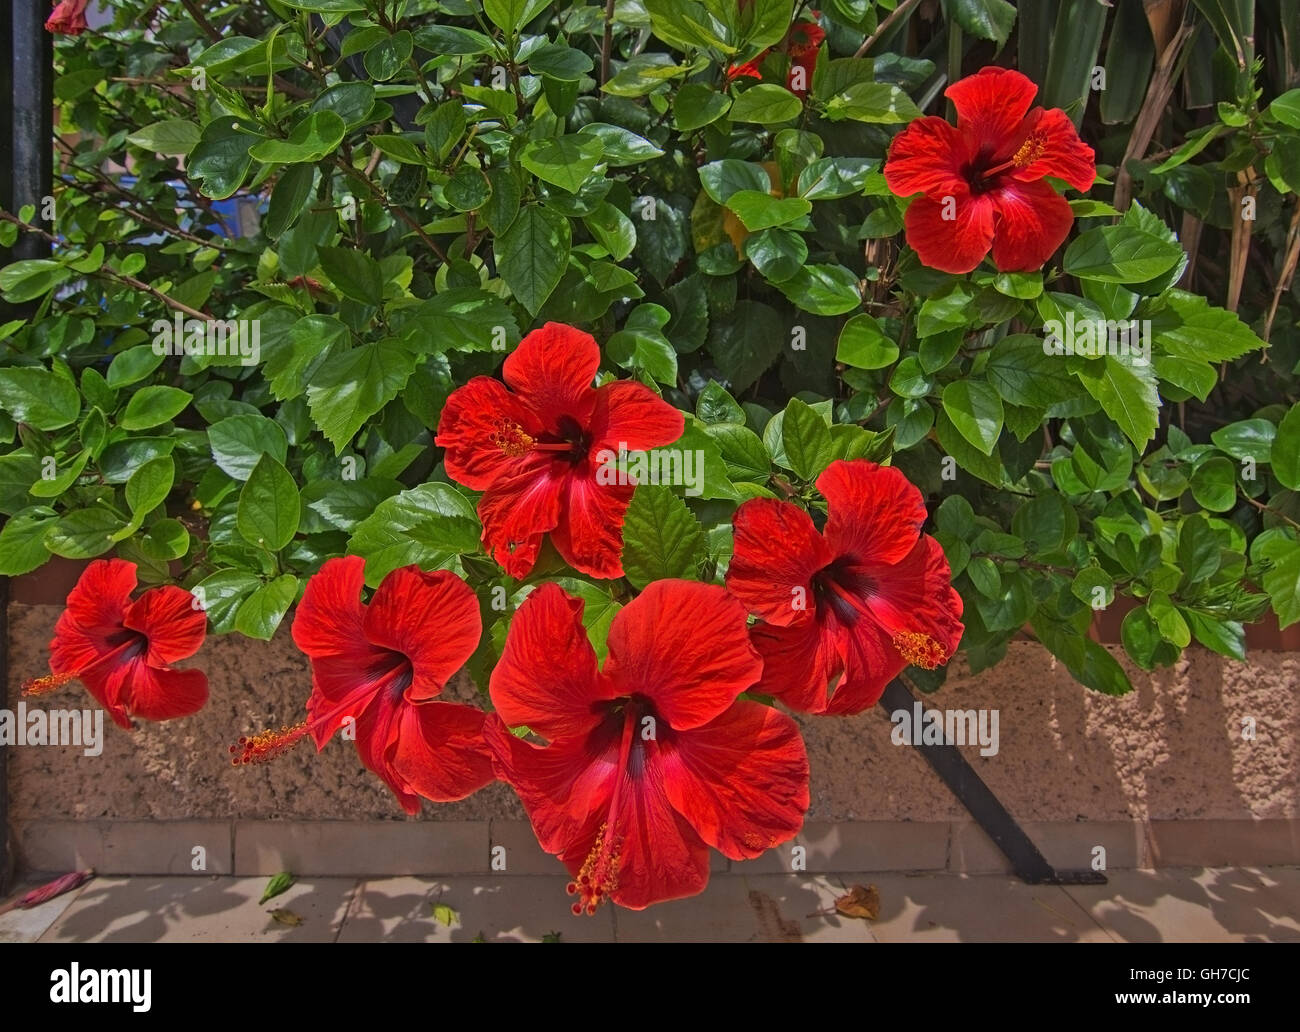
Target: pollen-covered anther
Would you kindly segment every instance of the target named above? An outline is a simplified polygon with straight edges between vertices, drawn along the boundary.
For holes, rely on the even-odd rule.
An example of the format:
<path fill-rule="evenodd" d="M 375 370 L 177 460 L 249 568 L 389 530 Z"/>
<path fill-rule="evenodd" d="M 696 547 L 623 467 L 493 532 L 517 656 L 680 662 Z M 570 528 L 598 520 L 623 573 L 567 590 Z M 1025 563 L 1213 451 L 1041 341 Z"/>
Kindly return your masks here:
<path fill-rule="evenodd" d="M 1023 168 L 1038 160 L 1046 148 L 1046 137 L 1041 133 L 1036 132 L 1030 134 L 1013 156 L 1011 163 L 1017 168 Z"/>
<path fill-rule="evenodd" d="M 527 453 L 535 443 L 534 438 L 530 435 L 518 424 L 510 420 L 502 419 L 497 421 L 489 436 L 491 443 L 509 457 L 519 457 Z"/>
<path fill-rule="evenodd" d="M 893 638 L 893 644 L 903 658 L 912 665 L 928 670 L 932 670 L 946 663 L 949 657 L 947 649 L 936 640 L 922 633 L 909 631 L 896 634 Z"/>
<path fill-rule="evenodd" d="M 50 693 L 77 678 L 75 673 L 67 672 L 63 673 L 51 674 L 23 682 L 21 695 L 25 697 L 37 696 Z"/>
<path fill-rule="evenodd" d="M 574 915 L 594 915 L 600 903 L 608 899 L 617 888 L 621 842 L 602 824 L 594 846 L 584 861 L 575 881 L 569 883 L 566 890 L 570 895 L 578 895 L 578 901 L 570 907 Z"/>
<path fill-rule="evenodd" d="M 307 723 L 304 721 L 291 727 L 286 725 L 277 730 L 269 729 L 253 735 L 240 737 L 236 744 L 229 747 L 232 758 L 232 765 L 237 766 L 267 762 L 296 745 L 307 733 Z"/>

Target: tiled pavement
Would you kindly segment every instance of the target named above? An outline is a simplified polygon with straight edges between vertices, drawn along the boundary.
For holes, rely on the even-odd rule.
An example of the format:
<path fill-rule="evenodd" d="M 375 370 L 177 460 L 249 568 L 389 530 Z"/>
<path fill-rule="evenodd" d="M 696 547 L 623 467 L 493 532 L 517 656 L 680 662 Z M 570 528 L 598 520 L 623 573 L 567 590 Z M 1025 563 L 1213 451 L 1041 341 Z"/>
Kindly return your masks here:
<path fill-rule="evenodd" d="M 541 941 L 558 933 L 559 941 L 1088 941 L 1300 941 L 1300 867 L 1227 867 L 1113 871 L 1108 885 L 1083 887 L 1027 886 L 1005 875 L 901 874 L 769 874 L 739 870 L 715 873 L 703 895 L 634 912 L 604 907 L 593 917 L 573 917 L 562 876 L 544 875 L 353 878 L 306 877 L 264 906 L 258 903 L 266 878 L 219 876 L 96 877 L 78 890 L 34 909 L 0 914 L 0 941 Z M 882 906 L 877 920 L 848 919 L 834 914 L 834 899 L 854 883 L 876 885 Z M 270 915 L 277 908 L 301 923 L 285 924 Z M 34 878 L 17 888 L 22 893 L 43 879 Z"/>

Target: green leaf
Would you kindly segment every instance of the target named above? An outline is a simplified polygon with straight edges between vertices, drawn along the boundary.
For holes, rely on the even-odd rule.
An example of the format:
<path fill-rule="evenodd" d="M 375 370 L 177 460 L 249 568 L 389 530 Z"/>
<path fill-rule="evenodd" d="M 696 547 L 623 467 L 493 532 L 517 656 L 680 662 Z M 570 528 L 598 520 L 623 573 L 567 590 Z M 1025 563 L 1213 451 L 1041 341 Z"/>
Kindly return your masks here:
<path fill-rule="evenodd" d="M 411 57 L 413 46 L 412 34 L 406 30 L 400 30 L 368 48 L 364 57 L 364 68 L 372 80 L 383 82 L 390 80 L 400 72 Z"/>
<path fill-rule="evenodd" d="M 832 157 L 815 160 L 800 172 L 797 184 L 797 194 L 810 201 L 835 199 L 861 193 L 869 174 L 879 166 L 879 162 L 873 159 Z"/>
<path fill-rule="evenodd" d="M 272 552 L 281 550 L 292 540 L 298 529 L 300 518 L 300 502 L 295 480 L 280 462 L 271 455 L 262 455 L 240 492 L 237 510 L 237 527 L 241 536 L 249 543 Z"/>
<path fill-rule="evenodd" d="M 145 463 L 135 470 L 128 480 L 125 489 L 126 502 L 134 516 L 142 518 L 165 501 L 172 488 L 175 474 L 175 465 L 171 456 L 162 456 Z"/>
<path fill-rule="evenodd" d="M 590 122 L 578 129 L 578 135 L 595 137 L 602 145 L 604 162 L 611 167 L 623 167 L 638 164 L 662 156 L 663 151 L 647 139 L 623 127 L 601 122 Z"/>
<path fill-rule="evenodd" d="M 239 189 L 252 164 L 251 148 L 260 139 L 250 131 L 241 131 L 239 124 L 228 118 L 213 118 L 204 128 L 200 142 L 194 147 L 187 162 L 187 172 L 202 181 L 203 192 L 211 199 L 224 199 L 230 197 Z"/>
<path fill-rule="evenodd" d="M 1280 625 L 1283 629 L 1300 620 L 1300 542 L 1288 531 L 1273 529 L 1264 531 L 1251 545 L 1251 558 L 1257 563 L 1269 565 L 1262 575 L 1261 586 L 1269 596 Z"/>
<path fill-rule="evenodd" d="M 516 298 L 531 315 L 536 315 L 560 281 L 567 266 L 571 242 L 569 219 L 536 205 L 522 209 L 507 231 L 495 240 L 496 261 L 501 276 Z"/>
<path fill-rule="evenodd" d="M 1003 413 L 1002 402 L 994 388 L 985 382 L 970 380 L 959 380 L 946 385 L 942 395 L 943 407 L 953 424 L 965 439 L 986 455 L 992 455 L 1003 426 Z"/>
<path fill-rule="evenodd" d="M 1029 334 L 1013 334 L 1004 338 L 995 345 L 985 368 L 986 378 L 1006 403 L 1033 408 L 1044 408 L 1080 395 L 1079 384 L 1070 371 L 1068 362 L 1061 356 L 1045 353 L 1043 339 Z"/>
<path fill-rule="evenodd" d="M 1160 401 L 1153 372 L 1149 366 L 1131 365 L 1114 356 L 1106 355 L 1088 361 L 1075 371 L 1088 393 L 1100 403 L 1102 408 L 1141 452 L 1148 441 L 1154 438 L 1159 419 Z"/>
<path fill-rule="evenodd" d="M 995 41 L 1000 47 L 1006 43 L 1016 19 L 1016 8 L 1005 0 L 945 0 L 944 6 L 947 14 L 969 35 L 982 39 Z"/>
<path fill-rule="evenodd" d="M 29 259 L 14 262 L 0 269 L 0 291 L 9 302 L 16 304 L 35 299 L 58 287 L 72 275 L 71 271 L 59 263 L 48 259 Z"/>
<path fill-rule="evenodd" d="M 888 367 L 898 360 L 899 352 L 898 345 L 888 337 L 880 323 L 870 315 L 864 313 L 853 316 L 846 322 L 839 335 L 835 360 L 858 369 L 879 369 Z"/>
<path fill-rule="evenodd" d="M 563 136 L 533 141 L 526 145 L 520 155 L 520 163 L 540 179 L 571 193 L 578 193 L 601 160 L 604 152 L 601 142 L 597 137 L 580 134 Z M 537 212 L 543 209 L 530 209 Z"/>
<path fill-rule="evenodd" d="M 735 159 L 722 159 L 700 167 L 698 171 L 701 186 L 710 199 L 719 204 L 725 204 L 737 191 L 748 190 L 769 193 L 773 185 L 766 170 L 757 164 Z"/>
<path fill-rule="evenodd" d="M 711 124 L 725 115 L 732 103 L 731 98 L 702 83 L 686 83 L 678 90 L 673 102 L 673 110 L 676 127 L 679 131 L 690 132 Z"/>
<path fill-rule="evenodd" d="M 904 124 L 922 116 L 922 112 L 903 89 L 893 84 L 867 81 L 855 83 L 831 97 L 826 104 L 826 115 L 829 120 L 836 121 L 847 119 L 876 124 Z"/>
<path fill-rule="evenodd" d="M 458 555 L 476 554 L 480 549 L 481 528 L 472 502 L 449 484 L 428 483 L 403 492 L 380 503 L 371 515 L 358 525 L 348 545 L 348 553 L 365 556 L 367 585 L 376 586 L 391 570 L 414 563 L 426 569 L 449 567 Z"/>
<path fill-rule="evenodd" d="M 636 490 L 626 513 L 623 529 L 623 547 L 622 560 L 625 576 L 637 589 L 643 589 L 652 581 L 675 578 L 698 579 L 698 567 L 706 555 L 706 538 L 702 527 L 683 501 L 667 487 L 641 484 Z"/>
<path fill-rule="evenodd" d="M 726 203 L 726 207 L 735 213 L 745 227 L 752 232 L 788 224 L 801 218 L 811 211 L 811 202 L 799 197 L 776 198 L 764 191 L 741 190 L 733 193 Z"/>
<path fill-rule="evenodd" d="M 483 10 L 495 25 L 509 35 L 513 35 L 546 6 L 545 0 L 485 0 Z"/>
<path fill-rule="evenodd" d="M 0 407 L 17 422 L 29 424 L 39 430 L 48 431 L 59 429 L 74 422 L 80 413 L 81 398 L 74 383 L 42 367 L 0 367 Z"/>
<path fill-rule="evenodd" d="M 1263 341 L 1250 330 L 1235 313 L 1213 306 L 1202 296 L 1171 288 L 1148 308 L 1153 343 L 1169 355 L 1212 362 L 1231 360 L 1265 346 Z"/>
<path fill-rule="evenodd" d="M 151 123 L 128 135 L 126 139 L 129 143 L 160 155 L 188 155 L 200 141 L 200 127 L 191 119 L 170 119 Z"/>
<path fill-rule="evenodd" d="M 730 390 L 739 394 L 746 390 L 775 362 L 787 340 L 785 327 L 774 309 L 762 303 L 747 300 L 738 302 L 727 320 L 712 320 L 710 327 L 710 351 Z"/>
<path fill-rule="evenodd" d="M 1213 512 L 1226 512 L 1234 508 L 1236 501 L 1236 467 L 1230 459 L 1220 456 L 1215 456 L 1201 463 L 1194 471 L 1190 479 L 1190 488 L 1193 496 L 1200 505 Z"/>
<path fill-rule="evenodd" d="M 1294 129 L 1300 129 L 1300 88 L 1289 90 L 1275 98 L 1269 105 L 1267 111 L 1271 117 Z"/>
<path fill-rule="evenodd" d="M 245 598 L 261 585 L 260 578 L 251 573 L 242 570 L 224 569 L 216 572 L 199 582 L 192 590 L 196 606 L 206 611 L 214 633 L 225 634 L 234 630 L 237 610 Z"/>
<path fill-rule="evenodd" d="M 1272 469 L 1275 476 L 1284 486 L 1293 490 L 1300 490 L 1300 402 L 1290 408 L 1279 423 L 1271 454 Z"/>
<path fill-rule="evenodd" d="M 296 880 L 289 871 L 281 871 L 270 878 L 259 900 L 260 905 L 288 890 Z"/>
<path fill-rule="evenodd" d="M 346 129 L 343 119 L 334 111 L 326 109 L 312 113 L 296 125 L 286 140 L 264 140 L 252 146 L 247 153 L 254 159 L 266 163 L 284 163 L 315 162 L 332 154 L 343 139 Z"/>
<path fill-rule="evenodd" d="M 830 431 L 822 417 L 804 402 L 796 398 L 790 401 L 785 410 L 785 417 L 781 426 L 783 447 L 787 465 L 801 480 L 812 482 L 835 458 L 835 450 Z"/>
<path fill-rule="evenodd" d="M 384 277 L 378 262 L 368 254 L 351 248 L 320 246 L 318 250 L 321 266 L 333 285 L 344 295 L 365 304 L 379 306 L 383 301 Z"/>
<path fill-rule="evenodd" d="M 123 521 L 103 506 L 97 508 L 76 510 L 63 516 L 47 529 L 44 539 L 45 546 L 52 554 L 72 559 L 89 559 L 102 554 L 112 548 L 114 535 L 124 526 Z"/>
<path fill-rule="evenodd" d="M 211 425 L 208 430 L 209 443 L 214 461 L 219 468 L 238 481 L 246 481 L 263 454 L 271 455 L 282 465 L 286 460 L 288 447 L 285 432 L 275 421 L 260 415 L 242 414 L 225 418 Z"/>
<path fill-rule="evenodd" d="M 121 428 L 130 431 L 146 430 L 170 421 L 188 406 L 193 397 L 189 392 L 168 386 L 146 386 L 132 395 L 119 421 Z"/>
<path fill-rule="evenodd" d="M 0 530 L 0 576 L 19 576 L 38 568 L 49 559 L 50 553 L 44 542 L 45 534 L 56 522 L 54 510 L 45 506 L 33 506 L 20 510 L 12 515 Z"/>
<path fill-rule="evenodd" d="M 152 346 L 143 344 L 128 349 L 114 356 L 109 366 L 106 376 L 107 386 L 114 390 L 138 382 L 146 377 L 156 369 L 165 358 L 165 354 L 155 351 Z"/>
<path fill-rule="evenodd" d="M 1066 272 L 1079 278 L 1108 283 L 1143 283 L 1174 267 L 1184 256 L 1180 247 L 1152 234 L 1123 225 L 1097 227 L 1080 235 L 1066 250 L 1062 264 Z"/>
<path fill-rule="evenodd" d="M 366 421 L 399 394 L 414 371 L 416 357 L 396 340 L 385 339 L 333 355 L 315 373 L 307 389 L 307 397 L 312 419 L 339 454 Z"/>
<path fill-rule="evenodd" d="M 734 100 L 728 115 L 733 122 L 745 122 L 766 125 L 773 125 L 791 121 L 799 117 L 803 109 L 800 99 L 783 86 L 765 82 L 747 89 Z"/>
<path fill-rule="evenodd" d="M 296 596 L 298 589 L 298 577 L 288 574 L 284 574 L 259 587 L 240 602 L 234 620 L 234 629 L 246 636 L 259 640 L 271 640 Z"/>
<path fill-rule="evenodd" d="M 826 316 L 842 315 L 861 306 L 862 298 L 859 292 L 857 275 L 843 266 L 814 264 L 805 266 L 792 277 L 777 284 L 779 290 L 800 309 L 815 315 Z"/>

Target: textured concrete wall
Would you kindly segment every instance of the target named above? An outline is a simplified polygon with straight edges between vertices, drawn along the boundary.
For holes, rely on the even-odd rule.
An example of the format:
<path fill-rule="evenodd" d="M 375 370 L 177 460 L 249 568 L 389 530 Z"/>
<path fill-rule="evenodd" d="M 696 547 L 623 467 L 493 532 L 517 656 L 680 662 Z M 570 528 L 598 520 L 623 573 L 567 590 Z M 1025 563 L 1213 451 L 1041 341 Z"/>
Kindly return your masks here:
<path fill-rule="evenodd" d="M 1295 705 L 1300 674 L 1300 654 L 1259 652 L 1245 665 L 1193 648 L 1175 668 L 1149 675 L 1130 668 L 1137 690 L 1118 700 L 1082 689 L 1038 644 L 1013 642 L 1006 660 L 995 669 L 973 677 L 959 661 L 930 706 L 999 710 L 1000 752 L 986 759 L 967 747 L 969 759 L 1018 820 L 1030 822 L 1296 819 L 1300 816 L 1300 709 Z M 9 748 L 11 818 L 15 821 L 133 819 L 403 819 L 400 809 L 378 780 L 361 767 L 352 744 L 334 740 L 319 756 L 308 742 L 264 767 L 232 768 L 226 748 L 241 734 L 298 720 L 310 686 L 306 660 L 294 649 L 285 626 L 271 644 L 213 638 L 188 665 L 201 665 L 210 677 L 211 701 L 196 717 L 126 732 L 106 721 L 103 755 L 89 758 L 74 748 Z M 913 748 L 891 744 L 889 720 L 879 709 L 853 718 L 801 718 L 813 770 L 811 822 L 946 821 L 964 819 L 966 813 Z M 14 708 L 22 680 L 47 672 L 46 649 L 60 606 L 11 604 L 8 706 Z M 524 814 L 509 789 L 499 783 L 458 804 L 425 807 L 425 820 L 521 819 Z M 94 704 L 76 684 L 34 702 L 50 707 Z M 1244 717 L 1255 718 L 1255 740 L 1241 737 Z M 472 700 L 473 687 L 460 682 L 450 694 Z"/>

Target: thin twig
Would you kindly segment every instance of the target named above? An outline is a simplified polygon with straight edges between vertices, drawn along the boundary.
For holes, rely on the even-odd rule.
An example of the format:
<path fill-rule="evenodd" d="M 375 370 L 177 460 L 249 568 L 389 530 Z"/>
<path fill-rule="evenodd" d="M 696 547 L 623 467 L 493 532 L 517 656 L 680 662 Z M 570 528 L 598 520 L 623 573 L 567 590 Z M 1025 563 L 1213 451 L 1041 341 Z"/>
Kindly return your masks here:
<path fill-rule="evenodd" d="M 867 38 L 854 54 L 854 58 L 862 58 L 870 47 L 892 29 L 895 23 L 902 18 L 906 17 L 919 4 L 921 0 L 904 0 L 877 28 L 875 32 Z"/>

